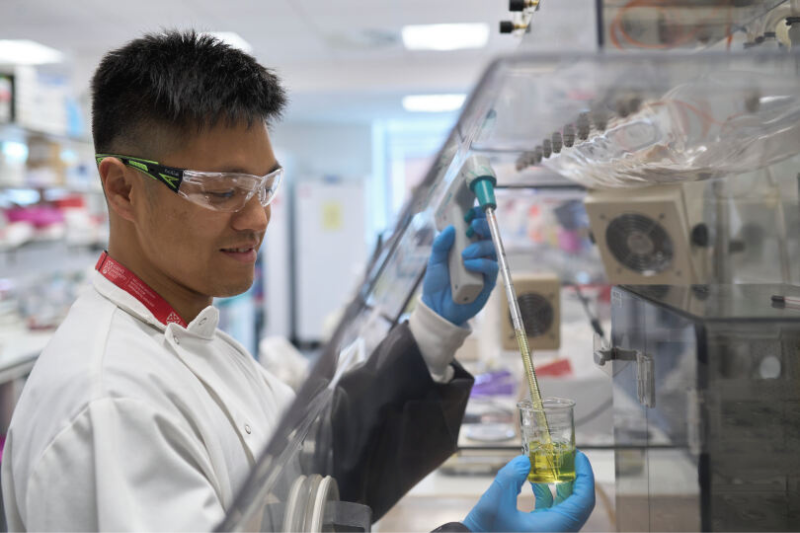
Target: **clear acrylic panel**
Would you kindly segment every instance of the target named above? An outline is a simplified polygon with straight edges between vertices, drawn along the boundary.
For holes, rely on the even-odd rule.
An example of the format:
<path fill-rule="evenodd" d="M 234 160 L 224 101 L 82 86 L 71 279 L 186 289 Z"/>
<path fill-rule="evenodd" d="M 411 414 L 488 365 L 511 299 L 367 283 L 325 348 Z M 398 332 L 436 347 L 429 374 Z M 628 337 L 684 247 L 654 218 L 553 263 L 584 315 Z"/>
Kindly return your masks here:
<path fill-rule="evenodd" d="M 800 431 L 796 431 L 800 409 L 797 356 L 800 339 L 800 313 L 788 306 L 773 305 L 771 295 L 800 296 L 800 289 L 790 285 L 764 284 L 756 285 L 629 286 L 614 289 L 613 340 L 616 347 L 633 350 L 651 359 L 653 403 L 639 406 L 645 413 L 639 449 L 642 460 L 630 450 L 633 405 L 642 383 L 637 361 L 614 361 L 621 371 L 614 376 L 615 392 L 614 402 L 617 467 L 617 509 L 619 530 L 795 531 L 800 524 L 797 501 L 800 466 L 795 455 Z"/>
<path fill-rule="evenodd" d="M 748 53 L 732 54 L 708 52 L 703 54 L 567 55 L 552 56 L 520 55 L 498 61 L 486 74 L 459 126 L 472 151 L 487 154 L 512 154 L 525 157 L 519 166 L 539 165 L 590 188 L 603 188 L 715 178 L 763 168 L 800 152 L 800 79 L 797 75 L 798 55 L 786 53 Z"/>

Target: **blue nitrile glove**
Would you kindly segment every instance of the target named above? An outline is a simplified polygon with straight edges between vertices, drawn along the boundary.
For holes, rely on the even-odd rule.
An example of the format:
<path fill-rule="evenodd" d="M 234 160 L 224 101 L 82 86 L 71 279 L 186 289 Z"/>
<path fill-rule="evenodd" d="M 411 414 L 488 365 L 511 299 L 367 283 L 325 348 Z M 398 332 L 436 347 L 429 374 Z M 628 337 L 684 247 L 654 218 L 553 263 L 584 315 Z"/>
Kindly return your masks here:
<path fill-rule="evenodd" d="M 448 264 L 448 254 L 455 240 L 455 229 L 449 225 L 434 239 L 431 254 L 423 282 L 422 300 L 430 309 L 457 326 L 461 326 L 469 319 L 473 317 L 482 309 L 495 285 L 499 268 L 496 254 L 484 212 L 478 207 L 473 207 L 473 213 L 475 217 L 470 224 L 470 229 L 476 237 L 475 241 L 464 249 L 461 254 L 467 270 L 482 273 L 484 280 L 484 288 L 475 300 L 468 304 L 458 304 L 453 302 Z"/>
<path fill-rule="evenodd" d="M 532 484 L 536 498 L 536 509 L 530 513 L 517 510 L 517 498 L 530 470 L 530 459 L 523 455 L 516 457 L 500 470 L 492 484 L 462 523 L 473 532 L 483 531 L 490 532 L 574 532 L 579 530 L 588 519 L 595 505 L 595 490 L 593 473 L 589 461 L 582 452 L 577 452 L 575 461 L 576 477 L 575 482 L 558 484 L 558 492 L 555 505 L 549 487 L 545 484 Z"/>

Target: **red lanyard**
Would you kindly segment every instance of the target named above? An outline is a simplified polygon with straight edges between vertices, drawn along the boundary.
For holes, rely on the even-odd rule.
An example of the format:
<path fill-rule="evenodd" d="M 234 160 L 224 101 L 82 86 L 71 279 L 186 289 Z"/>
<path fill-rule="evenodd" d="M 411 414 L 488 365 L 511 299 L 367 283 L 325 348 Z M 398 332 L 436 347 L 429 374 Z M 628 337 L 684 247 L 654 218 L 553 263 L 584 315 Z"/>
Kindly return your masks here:
<path fill-rule="evenodd" d="M 98 261 L 95 268 L 107 279 L 130 294 L 143 304 L 162 324 L 175 323 L 185 328 L 187 324 L 172 307 L 172 306 L 132 272 L 112 258 L 104 251 Z"/>

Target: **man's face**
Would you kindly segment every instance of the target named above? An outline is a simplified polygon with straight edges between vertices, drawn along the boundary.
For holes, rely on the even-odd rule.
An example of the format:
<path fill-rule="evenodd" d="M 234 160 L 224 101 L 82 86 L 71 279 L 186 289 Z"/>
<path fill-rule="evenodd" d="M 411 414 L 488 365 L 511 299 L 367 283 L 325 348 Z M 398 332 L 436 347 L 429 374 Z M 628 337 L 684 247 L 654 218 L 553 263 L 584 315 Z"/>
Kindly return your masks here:
<path fill-rule="evenodd" d="M 202 207 L 188 201 L 154 180 L 149 186 L 151 195 L 148 202 L 138 204 L 137 231 L 146 260 L 161 274 L 194 293 L 206 296 L 221 297 L 232 296 L 246 291 L 253 283 L 256 257 L 270 219 L 270 207 L 261 206 L 256 193 L 241 211 L 233 213 L 219 212 Z M 222 172 L 240 172 L 262 176 L 273 170 L 277 163 L 265 125 L 255 124 L 248 129 L 245 125 L 230 127 L 223 124 L 196 133 L 178 150 L 160 159 L 159 163 L 169 166 L 201 171 Z M 152 179 L 140 174 L 143 180 Z"/>

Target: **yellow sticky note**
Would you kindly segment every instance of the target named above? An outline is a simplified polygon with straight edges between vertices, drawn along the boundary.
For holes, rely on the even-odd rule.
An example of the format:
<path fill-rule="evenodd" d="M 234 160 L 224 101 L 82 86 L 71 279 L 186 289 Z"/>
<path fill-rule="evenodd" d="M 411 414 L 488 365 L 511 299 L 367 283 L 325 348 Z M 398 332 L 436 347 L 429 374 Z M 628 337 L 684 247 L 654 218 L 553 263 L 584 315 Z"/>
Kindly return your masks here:
<path fill-rule="evenodd" d="M 342 204 L 339 202 L 330 201 L 324 203 L 322 207 L 322 229 L 325 231 L 336 231 L 342 229 Z"/>

